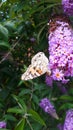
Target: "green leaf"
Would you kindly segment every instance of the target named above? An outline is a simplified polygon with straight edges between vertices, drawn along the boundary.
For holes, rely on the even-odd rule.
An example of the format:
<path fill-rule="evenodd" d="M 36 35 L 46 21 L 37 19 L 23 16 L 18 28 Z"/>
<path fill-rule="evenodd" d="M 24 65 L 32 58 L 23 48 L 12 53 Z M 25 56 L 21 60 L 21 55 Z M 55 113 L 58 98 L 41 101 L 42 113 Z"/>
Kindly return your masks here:
<path fill-rule="evenodd" d="M 66 103 L 60 107 L 60 110 L 66 110 L 72 108 L 73 108 L 73 104 L 71 103 Z"/>
<path fill-rule="evenodd" d="M 5 119 L 11 121 L 16 121 L 17 120 L 13 115 L 9 115 L 7 112 L 7 115 L 4 116 Z"/>
<path fill-rule="evenodd" d="M 5 40 L 8 40 L 8 31 L 5 27 L 0 24 L 0 37 Z"/>
<path fill-rule="evenodd" d="M 21 107 L 25 114 L 26 112 L 27 114 L 27 108 L 25 102 L 21 99 L 20 98 L 18 103 Z"/>
<path fill-rule="evenodd" d="M 61 4 L 61 0 L 44 0 L 46 1 L 43 0 L 39 3 L 42 4 L 49 3 L 47 4 L 52 3 L 59 3 L 60 2 Z"/>
<path fill-rule="evenodd" d="M 9 130 L 11 129 L 6 129 L 2 128 L 4 129 L 0 128 L 0 130 Z"/>
<path fill-rule="evenodd" d="M 23 89 L 25 90 L 21 90 L 21 93 L 20 91 L 19 96 L 24 96 L 26 94 L 30 94 L 31 92 L 31 90 L 29 89 Z"/>
<path fill-rule="evenodd" d="M 57 3 L 61 2 L 61 0 L 51 0 L 48 2 Z"/>
<path fill-rule="evenodd" d="M 27 108 L 25 102 L 21 99 L 19 98 L 15 95 L 13 95 L 14 98 L 17 102 L 19 106 L 22 110 L 23 111 L 25 112 L 23 113 L 27 113 Z"/>
<path fill-rule="evenodd" d="M 36 95 L 32 94 L 34 95 L 32 97 L 34 102 L 38 105 L 39 101 L 39 99 Z"/>
<path fill-rule="evenodd" d="M 70 88 L 69 90 L 69 94 L 73 96 L 73 88 Z"/>
<path fill-rule="evenodd" d="M 6 129 L 2 128 L 4 129 L 0 128 L 0 130 L 8 130 L 10 129 Z"/>
<path fill-rule="evenodd" d="M 9 43 L 8 43 L 4 41 L 0 41 L 0 46 L 4 46 L 5 47 L 10 48 L 10 47 Z"/>
<path fill-rule="evenodd" d="M 4 23 L 4 26 L 10 31 L 14 31 L 15 29 L 15 25 L 12 21 L 8 21 Z"/>
<path fill-rule="evenodd" d="M 30 111 L 29 109 L 29 113 L 33 119 L 40 123 L 42 125 L 46 126 L 45 122 L 43 120 L 38 113 L 31 109 Z"/>
<path fill-rule="evenodd" d="M 24 130 L 25 120 L 26 119 L 21 119 L 17 125 L 16 126 L 14 130 Z"/>
<path fill-rule="evenodd" d="M 60 3 L 56 4 L 58 3 L 54 4 L 49 4 L 49 6 L 48 6 L 41 11 L 40 14 L 46 12 L 44 11 L 48 10 L 53 7 L 60 5 Z"/>
<path fill-rule="evenodd" d="M 72 96 L 64 95 L 59 98 L 62 100 L 73 101 L 73 97 Z"/>
<path fill-rule="evenodd" d="M 9 108 L 7 112 L 16 113 L 16 114 L 23 113 L 22 109 L 16 108 Z"/>
<path fill-rule="evenodd" d="M 43 26 L 40 30 L 38 34 L 37 38 L 38 44 L 40 40 L 40 37 L 42 33 L 46 26 L 47 25 L 43 25 Z"/>

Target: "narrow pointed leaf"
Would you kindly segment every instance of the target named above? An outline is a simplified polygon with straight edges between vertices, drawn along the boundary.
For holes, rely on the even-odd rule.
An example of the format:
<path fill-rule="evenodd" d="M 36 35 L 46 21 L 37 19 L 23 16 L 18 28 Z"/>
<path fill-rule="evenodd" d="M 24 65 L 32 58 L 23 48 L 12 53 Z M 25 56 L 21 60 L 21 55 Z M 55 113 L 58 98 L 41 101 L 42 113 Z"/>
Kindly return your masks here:
<path fill-rule="evenodd" d="M 8 43 L 4 41 L 0 41 L 0 46 L 7 47 L 5 48 L 10 48 L 10 47 L 9 43 Z"/>
<path fill-rule="evenodd" d="M 26 119 L 21 119 L 17 125 L 14 130 L 24 130 L 25 120 Z"/>
<path fill-rule="evenodd" d="M 7 112 L 16 113 L 16 114 L 23 113 L 22 109 L 14 108 L 9 108 Z"/>
<path fill-rule="evenodd" d="M 0 24 L 0 37 L 4 39 L 4 40 L 8 40 L 8 32 L 7 28 L 6 28 Z"/>
<path fill-rule="evenodd" d="M 31 113 L 31 117 L 42 125 L 46 126 L 45 122 L 43 120 L 38 113 L 31 109 L 29 112 L 30 115 Z"/>

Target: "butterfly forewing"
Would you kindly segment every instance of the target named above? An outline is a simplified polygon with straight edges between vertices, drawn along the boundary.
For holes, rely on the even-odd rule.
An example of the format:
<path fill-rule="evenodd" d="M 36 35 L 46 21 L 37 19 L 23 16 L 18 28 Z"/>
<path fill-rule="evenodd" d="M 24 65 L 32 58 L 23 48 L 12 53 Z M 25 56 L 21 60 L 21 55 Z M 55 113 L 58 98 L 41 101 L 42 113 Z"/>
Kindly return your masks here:
<path fill-rule="evenodd" d="M 50 69 L 48 67 L 49 62 L 48 59 L 43 52 L 40 52 L 38 53 L 33 57 L 31 61 L 31 65 L 29 65 L 29 66 L 24 74 L 22 74 L 21 79 L 24 80 L 29 80 L 40 76 L 47 72 L 50 74 Z"/>

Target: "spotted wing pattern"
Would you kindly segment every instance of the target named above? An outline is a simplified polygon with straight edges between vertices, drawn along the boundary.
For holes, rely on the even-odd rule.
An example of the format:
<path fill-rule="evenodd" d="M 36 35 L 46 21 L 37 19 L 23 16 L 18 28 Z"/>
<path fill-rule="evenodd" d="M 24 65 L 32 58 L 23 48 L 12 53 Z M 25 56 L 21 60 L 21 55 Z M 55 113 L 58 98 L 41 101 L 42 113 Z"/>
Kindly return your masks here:
<path fill-rule="evenodd" d="M 49 66 L 49 60 L 48 59 L 43 52 L 39 52 L 32 58 L 31 63 L 28 67 L 25 73 L 22 74 L 21 79 L 22 80 L 29 80 L 40 76 L 46 73 L 46 72 L 50 75 L 51 72 Z"/>

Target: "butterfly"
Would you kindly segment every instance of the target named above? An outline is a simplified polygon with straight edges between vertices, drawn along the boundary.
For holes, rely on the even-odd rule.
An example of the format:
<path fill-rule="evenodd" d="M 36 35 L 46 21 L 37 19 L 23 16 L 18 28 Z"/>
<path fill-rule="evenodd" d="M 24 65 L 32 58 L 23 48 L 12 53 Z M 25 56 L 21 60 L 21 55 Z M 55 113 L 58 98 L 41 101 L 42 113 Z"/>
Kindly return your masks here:
<path fill-rule="evenodd" d="M 51 74 L 51 71 L 49 65 L 49 60 L 48 59 L 43 52 L 39 52 L 32 58 L 31 63 L 28 67 L 25 73 L 22 74 L 21 79 L 22 80 L 28 80 L 33 79 L 42 75 L 46 73 L 49 75 Z"/>
<path fill-rule="evenodd" d="M 49 22 L 49 32 L 48 30 L 49 33 L 53 32 L 59 27 L 63 24 L 65 25 L 63 27 L 62 30 L 63 28 L 62 32 L 64 29 L 64 27 L 66 27 L 70 28 L 70 23 L 71 23 L 68 17 L 68 16 L 65 15 L 65 14 L 62 14 L 58 15 L 54 15 Z"/>

